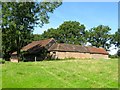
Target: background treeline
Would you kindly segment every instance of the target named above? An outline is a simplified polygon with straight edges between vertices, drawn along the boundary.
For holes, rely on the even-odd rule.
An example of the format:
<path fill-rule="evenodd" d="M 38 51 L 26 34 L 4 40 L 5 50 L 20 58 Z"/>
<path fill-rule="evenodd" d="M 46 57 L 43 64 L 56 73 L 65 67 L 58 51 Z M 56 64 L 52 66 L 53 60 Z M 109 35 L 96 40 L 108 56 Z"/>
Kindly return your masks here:
<path fill-rule="evenodd" d="M 50 38 L 53 38 L 57 40 L 57 42 L 62 43 L 74 44 L 85 45 L 89 43 L 90 46 L 102 47 L 106 49 L 108 52 L 110 48 L 113 45 L 115 45 L 116 48 L 119 48 L 120 46 L 120 29 L 116 30 L 117 31 L 113 34 L 110 33 L 111 29 L 109 26 L 100 25 L 96 27 L 91 28 L 90 30 L 86 30 L 85 26 L 84 24 L 80 24 L 80 22 L 74 21 L 65 21 L 64 23 L 60 25 L 57 29 L 51 28 L 46 31 L 45 30 L 43 34 L 35 34 L 33 35 L 34 40 L 38 40 Z"/>
<path fill-rule="evenodd" d="M 48 24 L 49 22 L 50 14 L 54 12 L 54 10 L 62 4 L 62 2 L 2 2 L 0 5 L 2 8 L 2 20 L 0 20 L 1 24 L 2 32 L 2 48 L 0 52 L 1 54 L 2 51 L 2 55 L 5 60 L 9 60 L 11 54 L 15 51 L 17 51 L 18 60 L 20 58 L 21 54 L 21 53 L 20 49 L 24 46 L 31 42 L 36 40 L 40 40 L 50 38 L 54 38 L 60 43 L 66 43 L 73 44 L 86 45 L 88 42 L 91 46 L 102 47 L 106 49 L 106 50 L 110 50 L 109 49 L 112 44 L 116 46 L 116 47 L 120 47 L 120 29 L 116 30 L 117 31 L 113 34 L 110 33 L 111 28 L 108 26 L 100 25 L 96 27 L 91 28 L 90 30 L 86 30 L 85 26 L 84 24 L 80 24 L 80 22 L 74 21 L 66 21 L 57 28 L 58 29 L 51 28 L 46 31 L 45 30 L 43 34 L 33 34 L 34 28 L 34 27 L 38 26 L 41 27 L 45 24 Z"/>

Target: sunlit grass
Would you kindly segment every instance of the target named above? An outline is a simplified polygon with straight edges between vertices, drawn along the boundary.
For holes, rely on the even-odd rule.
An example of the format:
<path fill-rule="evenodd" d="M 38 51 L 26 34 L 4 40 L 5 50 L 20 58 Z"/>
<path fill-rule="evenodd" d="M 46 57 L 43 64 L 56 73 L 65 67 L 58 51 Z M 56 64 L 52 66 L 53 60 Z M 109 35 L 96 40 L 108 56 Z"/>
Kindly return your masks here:
<path fill-rule="evenodd" d="M 2 87 L 2 65 L 0 63 L 0 90 Z M 0 60 L 2 60 L 1 58 Z"/>
<path fill-rule="evenodd" d="M 75 59 L 77 60 L 71 60 L 53 61 L 34 62 L 26 62 L 14 63 L 8 62 L 2 65 L 3 66 L 2 71 L 2 87 L 5 88 L 117 88 L 118 86 L 118 61 L 117 59 L 103 60 L 79 60 Z"/>

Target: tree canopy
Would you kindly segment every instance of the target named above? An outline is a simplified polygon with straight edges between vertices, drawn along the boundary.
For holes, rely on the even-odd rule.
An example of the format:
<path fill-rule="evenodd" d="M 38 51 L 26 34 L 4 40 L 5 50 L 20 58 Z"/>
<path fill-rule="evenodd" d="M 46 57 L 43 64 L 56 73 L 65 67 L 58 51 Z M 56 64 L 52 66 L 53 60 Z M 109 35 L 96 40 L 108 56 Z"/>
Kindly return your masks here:
<path fill-rule="evenodd" d="M 51 12 L 52 14 L 54 10 L 62 4 L 61 2 L 2 2 L 2 35 L 3 41 L 2 45 L 3 47 L 3 51 L 4 57 L 6 57 L 5 55 L 9 56 L 11 52 L 17 50 L 18 57 L 20 57 L 20 50 L 22 47 L 23 46 L 32 41 L 30 39 L 35 26 L 39 26 L 41 27 L 45 24 L 49 23 L 49 15 Z"/>
<path fill-rule="evenodd" d="M 101 47 L 102 47 L 106 49 L 107 50 L 109 50 L 109 48 L 111 45 L 110 41 L 112 40 L 112 35 L 110 33 L 111 28 L 108 26 L 100 25 L 96 27 L 91 28 L 90 30 L 86 30 L 85 27 L 85 25 L 83 24 L 78 23 L 80 22 L 74 21 L 65 21 L 64 23 L 60 25 L 57 29 L 51 28 L 46 31 L 43 31 L 45 32 L 41 35 L 43 39 L 44 38 L 54 38 L 58 41 L 57 42 L 61 43 L 65 43 L 74 44 L 85 45 L 88 41 L 92 46 Z"/>
<path fill-rule="evenodd" d="M 87 42 L 86 39 L 85 35 L 86 31 L 85 30 L 85 26 L 84 25 L 79 23 L 80 22 L 72 21 L 66 21 L 62 24 L 56 29 L 51 28 L 46 31 L 44 31 L 43 35 L 42 33 L 43 38 L 54 38 L 58 41 L 57 42 L 61 43 L 76 44 L 82 45 L 86 43 Z"/>
<path fill-rule="evenodd" d="M 120 48 L 120 29 L 119 27 L 118 31 L 114 32 L 116 33 L 112 35 L 112 38 L 111 43 L 115 45 L 116 47 Z"/>
<path fill-rule="evenodd" d="M 99 25 L 99 26 L 91 28 L 89 31 L 88 37 L 88 41 L 93 45 L 91 46 L 101 47 L 105 48 L 107 51 L 111 45 L 110 43 L 111 39 L 111 35 L 110 32 L 111 28 L 107 26 L 101 25 Z"/>

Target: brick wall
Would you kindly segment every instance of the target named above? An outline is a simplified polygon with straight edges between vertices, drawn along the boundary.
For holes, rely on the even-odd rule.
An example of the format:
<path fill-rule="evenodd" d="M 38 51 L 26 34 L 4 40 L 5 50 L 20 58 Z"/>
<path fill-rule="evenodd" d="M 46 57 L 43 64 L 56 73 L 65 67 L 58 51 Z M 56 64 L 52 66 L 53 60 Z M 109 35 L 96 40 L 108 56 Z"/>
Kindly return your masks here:
<path fill-rule="evenodd" d="M 73 52 L 53 52 L 55 53 L 51 52 L 50 54 L 55 56 L 60 59 L 69 58 L 91 58 L 91 55 L 89 53 L 85 53 Z"/>
<path fill-rule="evenodd" d="M 18 62 L 18 60 L 17 55 L 13 55 L 15 56 L 11 56 L 10 61 L 13 62 Z"/>
<path fill-rule="evenodd" d="M 18 59 L 10 59 L 11 62 L 18 62 Z"/>
<path fill-rule="evenodd" d="M 82 53 L 76 52 L 61 52 L 55 51 L 57 52 L 50 52 L 51 55 L 53 55 L 53 58 L 57 58 L 61 59 L 68 58 L 89 58 L 100 59 L 101 58 L 108 59 L 108 55 L 98 54 Z"/>
<path fill-rule="evenodd" d="M 92 58 L 99 59 L 101 58 L 108 59 L 108 55 L 98 54 L 91 54 Z"/>

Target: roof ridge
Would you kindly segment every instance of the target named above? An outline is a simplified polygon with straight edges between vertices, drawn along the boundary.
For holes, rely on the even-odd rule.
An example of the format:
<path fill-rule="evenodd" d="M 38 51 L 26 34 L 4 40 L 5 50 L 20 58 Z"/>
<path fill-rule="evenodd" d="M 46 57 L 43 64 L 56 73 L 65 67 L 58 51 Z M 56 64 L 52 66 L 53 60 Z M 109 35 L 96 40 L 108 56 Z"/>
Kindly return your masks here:
<path fill-rule="evenodd" d="M 51 41 L 54 40 L 55 42 L 55 39 L 54 38 L 50 38 L 50 40 L 47 44 Z M 48 40 L 49 40 L 49 39 L 48 38 Z"/>
<path fill-rule="evenodd" d="M 54 40 L 55 42 L 54 38 L 50 38 L 48 39 L 40 40 L 39 43 L 40 41 L 39 45 L 44 42 L 48 40 L 47 44 L 46 45 L 51 41 Z"/>

